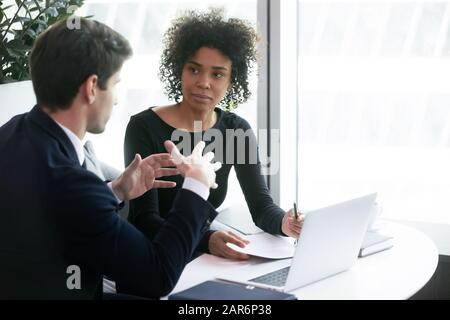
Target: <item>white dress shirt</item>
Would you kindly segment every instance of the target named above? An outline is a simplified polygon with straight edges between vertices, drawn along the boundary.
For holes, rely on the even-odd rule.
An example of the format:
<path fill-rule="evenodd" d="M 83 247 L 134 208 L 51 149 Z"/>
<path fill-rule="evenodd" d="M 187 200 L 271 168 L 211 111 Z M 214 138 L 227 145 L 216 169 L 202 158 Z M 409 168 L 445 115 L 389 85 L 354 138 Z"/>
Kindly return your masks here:
<path fill-rule="evenodd" d="M 82 165 L 85 159 L 85 156 L 83 148 L 83 144 L 82 142 L 72 131 L 61 124 L 59 122 L 55 121 L 61 128 L 66 134 L 74 147 L 79 161 L 80 165 Z"/>

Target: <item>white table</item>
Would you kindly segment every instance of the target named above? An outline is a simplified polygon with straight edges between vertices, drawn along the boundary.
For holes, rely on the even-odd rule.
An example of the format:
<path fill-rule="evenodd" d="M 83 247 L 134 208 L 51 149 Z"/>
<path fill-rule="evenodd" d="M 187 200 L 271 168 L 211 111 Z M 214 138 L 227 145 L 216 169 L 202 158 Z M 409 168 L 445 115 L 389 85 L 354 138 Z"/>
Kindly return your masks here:
<path fill-rule="evenodd" d="M 408 299 L 423 287 L 433 275 L 438 263 L 438 253 L 436 247 L 432 241 L 420 231 L 397 223 L 386 223 L 385 230 L 394 236 L 394 245 L 391 249 L 358 259 L 351 269 L 336 275 L 292 291 L 300 300 L 315 299 Z M 224 259 L 207 254 L 204 254 L 187 265 L 178 282 L 173 292 L 178 292 L 206 280 L 214 279 L 220 273 L 240 266 L 253 265 L 267 262 L 268 261 L 254 257 L 247 261 L 237 261 Z"/>

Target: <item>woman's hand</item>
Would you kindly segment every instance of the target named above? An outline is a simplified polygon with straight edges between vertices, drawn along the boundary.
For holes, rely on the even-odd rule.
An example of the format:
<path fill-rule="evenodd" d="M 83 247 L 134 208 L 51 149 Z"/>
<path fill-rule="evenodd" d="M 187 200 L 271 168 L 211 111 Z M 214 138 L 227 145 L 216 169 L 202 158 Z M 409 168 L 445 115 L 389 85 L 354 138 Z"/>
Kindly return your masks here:
<path fill-rule="evenodd" d="M 304 215 L 300 213 L 299 212 L 298 217 L 296 217 L 293 211 L 293 209 L 291 209 L 287 212 L 286 212 L 282 220 L 282 231 L 285 235 L 298 239 L 299 236 L 302 228 L 304 219 Z"/>
<path fill-rule="evenodd" d="M 222 257 L 231 259 L 244 260 L 249 259 L 249 255 L 239 252 L 227 246 L 228 242 L 232 243 L 242 248 L 243 248 L 250 242 L 240 237 L 234 233 L 230 231 L 215 231 L 210 237 L 208 246 L 211 254 Z"/>

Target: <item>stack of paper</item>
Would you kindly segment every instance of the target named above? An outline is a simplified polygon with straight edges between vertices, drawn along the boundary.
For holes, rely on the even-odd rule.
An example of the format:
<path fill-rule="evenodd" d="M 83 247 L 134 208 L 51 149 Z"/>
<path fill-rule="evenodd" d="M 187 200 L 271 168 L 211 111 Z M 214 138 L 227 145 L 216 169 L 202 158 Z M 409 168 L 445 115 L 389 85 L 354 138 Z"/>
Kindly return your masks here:
<path fill-rule="evenodd" d="M 380 231 L 368 231 L 365 236 L 359 252 L 359 257 L 363 257 L 382 251 L 389 249 L 393 246 L 393 237 L 389 235 L 384 234 Z"/>
<path fill-rule="evenodd" d="M 245 253 L 251 255 L 271 259 L 279 259 L 292 258 L 295 250 L 294 239 L 292 238 L 272 235 L 264 232 L 258 234 L 246 236 L 242 237 L 250 241 L 243 249 L 231 243 L 227 243 L 227 246 L 239 252 Z"/>

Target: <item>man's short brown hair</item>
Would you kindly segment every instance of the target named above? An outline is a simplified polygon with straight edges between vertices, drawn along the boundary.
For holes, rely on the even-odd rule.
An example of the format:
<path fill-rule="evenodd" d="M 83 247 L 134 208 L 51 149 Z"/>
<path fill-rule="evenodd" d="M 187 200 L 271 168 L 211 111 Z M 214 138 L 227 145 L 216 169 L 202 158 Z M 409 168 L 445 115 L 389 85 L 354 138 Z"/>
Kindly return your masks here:
<path fill-rule="evenodd" d="M 43 105 L 54 110 L 68 108 L 77 94 L 80 86 L 90 75 L 97 75 L 99 88 L 105 90 L 108 79 L 122 67 L 124 61 L 132 55 L 132 50 L 127 40 L 121 35 L 109 27 L 97 21 L 78 17 L 72 17 L 69 19 L 79 19 L 79 27 L 75 28 L 63 20 L 58 22 L 50 27 L 37 38 L 30 55 L 30 71 L 34 89 L 38 104 Z"/>

